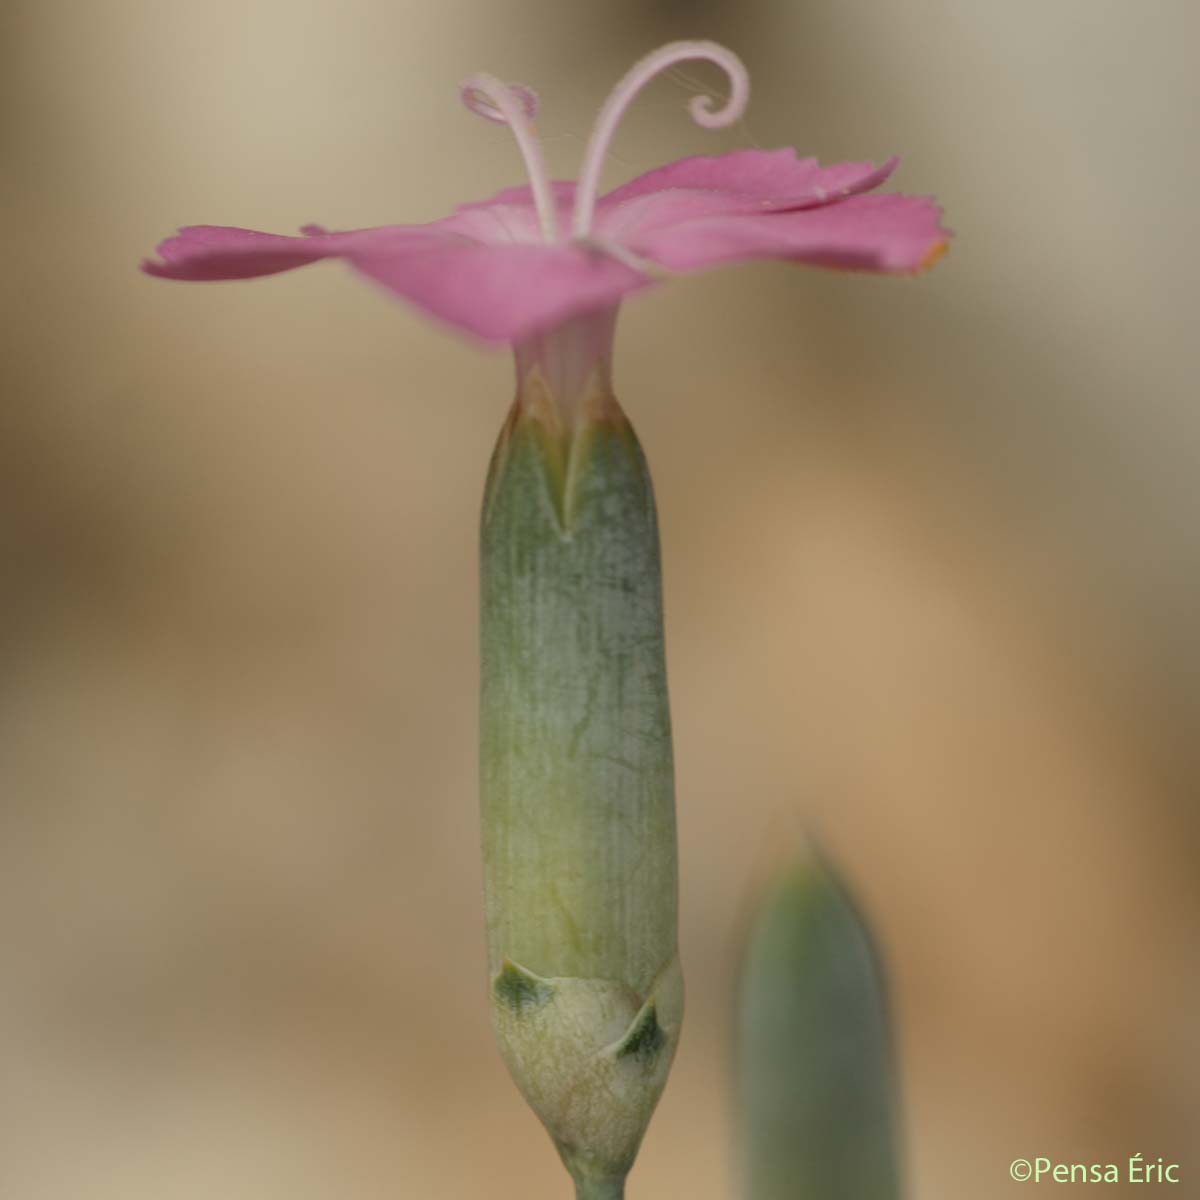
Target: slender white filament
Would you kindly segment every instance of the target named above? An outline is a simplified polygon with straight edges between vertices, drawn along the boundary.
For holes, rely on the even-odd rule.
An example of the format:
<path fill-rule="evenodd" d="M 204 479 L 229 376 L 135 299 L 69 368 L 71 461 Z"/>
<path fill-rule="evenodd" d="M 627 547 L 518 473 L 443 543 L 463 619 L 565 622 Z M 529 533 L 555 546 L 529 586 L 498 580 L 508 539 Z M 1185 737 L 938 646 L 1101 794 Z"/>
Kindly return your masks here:
<path fill-rule="evenodd" d="M 589 141 L 576 192 L 572 223 L 572 238 L 585 238 L 590 235 L 601 169 L 615 130 L 635 97 L 656 75 L 681 62 L 700 60 L 713 63 L 724 71 L 730 83 L 731 94 L 724 106 L 714 112 L 712 96 L 694 96 L 689 103 L 689 111 L 697 124 L 709 129 L 726 127 L 739 119 L 744 112 L 749 99 L 749 75 L 743 63 L 733 52 L 712 41 L 680 41 L 663 46 L 634 65 L 612 92 L 598 116 Z"/>
<path fill-rule="evenodd" d="M 523 158 L 535 204 L 542 236 L 546 243 L 552 244 L 558 241 L 558 225 L 553 197 L 540 146 L 532 125 L 537 109 L 537 95 L 525 86 L 506 84 L 491 74 L 481 73 L 467 78 L 460 86 L 460 94 L 464 104 L 470 111 L 491 121 L 507 124 L 513 133 Z"/>
<path fill-rule="evenodd" d="M 647 276 L 665 280 L 675 274 L 671 270 L 639 255 L 611 239 L 598 237 L 593 234 L 586 237 L 573 239 L 572 244 L 605 255 L 626 266 Z"/>

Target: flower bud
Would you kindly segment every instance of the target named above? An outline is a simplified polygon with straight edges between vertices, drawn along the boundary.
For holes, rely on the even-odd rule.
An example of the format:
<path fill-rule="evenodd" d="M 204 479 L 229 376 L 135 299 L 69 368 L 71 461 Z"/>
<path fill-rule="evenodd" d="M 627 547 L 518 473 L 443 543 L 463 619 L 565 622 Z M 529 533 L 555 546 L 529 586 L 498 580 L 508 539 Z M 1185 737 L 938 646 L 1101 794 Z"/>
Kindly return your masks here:
<path fill-rule="evenodd" d="M 901 1186 L 897 1147 L 897 1111 L 888 1025 L 880 969 L 865 924 L 827 864 L 813 853 L 769 886 L 753 923 L 743 972 L 738 1022 L 739 1122 L 746 1200 L 792 1200 L 796 1197 L 853 1197 L 857 1200 L 900 1200 Z"/>

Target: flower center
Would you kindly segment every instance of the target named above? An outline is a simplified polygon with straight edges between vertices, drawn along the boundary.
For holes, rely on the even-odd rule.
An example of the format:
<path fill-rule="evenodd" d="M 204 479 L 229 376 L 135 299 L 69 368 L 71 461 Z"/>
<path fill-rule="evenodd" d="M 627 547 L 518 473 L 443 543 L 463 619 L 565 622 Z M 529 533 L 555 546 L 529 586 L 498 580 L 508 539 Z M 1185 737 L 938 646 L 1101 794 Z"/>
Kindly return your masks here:
<path fill-rule="evenodd" d="M 634 65 L 610 94 L 598 116 L 589 139 L 576 190 L 571 225 L 571 241 L 590 240 L 602 165 L 617 127 L 636 96 L 655 76 L 684 61 L 708 61 L 722 68 L 730 83 L 731 93 L 725 104 L 715 111 L 712 96 L 696 95 L 689 102 L 689 110 L 696 123 L 707 129 L 724 128 L 740 118 L 748 103 L 749 77 L 746 68 L 731 50 L 709 41 L 680 41 L 663 46 Z M 537 96 L 527 87 L 506 84 L 493 76 L 481 73 L 464 81 L 459 91 L 466 106 L 474 113 L 510 127 L 522 153 L 544 242 L 554 245 L 558 240 L 558 223 L 554 197 L 532 121 L 537 111 Z"/>

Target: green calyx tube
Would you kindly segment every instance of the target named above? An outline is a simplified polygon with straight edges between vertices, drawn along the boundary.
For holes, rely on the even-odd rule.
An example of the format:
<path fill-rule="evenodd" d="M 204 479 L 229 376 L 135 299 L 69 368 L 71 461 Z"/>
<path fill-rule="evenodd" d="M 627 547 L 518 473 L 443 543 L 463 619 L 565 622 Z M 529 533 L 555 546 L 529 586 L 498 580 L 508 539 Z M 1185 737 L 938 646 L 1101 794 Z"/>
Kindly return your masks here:
<path fill-rule="evenodd" d="M 493 454 L 481 524 L 482 673 L 481 720 L 481 805 L 492 1023 L 502 1055 L 519 1089 L 546 1126 L 583 1200 L 617 1199 L 669 1072 L 682 1017 L 682 986 L 677 954 L 677 864 L 671 735 L 664 662 L 659 541 L 651 483 L 638 441 L 607 386 L 593 380 L 567 427 L 540 371 L 527 375 Z"/>

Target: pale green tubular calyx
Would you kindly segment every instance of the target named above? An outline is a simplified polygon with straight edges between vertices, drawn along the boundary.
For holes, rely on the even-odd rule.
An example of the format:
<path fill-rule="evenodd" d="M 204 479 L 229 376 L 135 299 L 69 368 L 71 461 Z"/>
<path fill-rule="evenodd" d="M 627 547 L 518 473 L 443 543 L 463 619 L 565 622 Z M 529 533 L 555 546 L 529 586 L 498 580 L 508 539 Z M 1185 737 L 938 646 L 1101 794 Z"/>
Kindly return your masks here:
<path fill-rule="evenodd" d="M 664 663 L 659 542 L 651 484 L 638 441 L 601 375 L 592 375 L 567 423 L 540 370 L 528 372 L 496 447 L 485 497 L 481 534 L 482 663 L 481 798 L 492 1021 L 502 1055 L 521 1092 L 548 1129 L 584 1200 L 617 1200 L 661 1091 L 677 1044 L 682 1013 L 682 986 L 677 957 L 677 865 L 671 736 Z"/>

